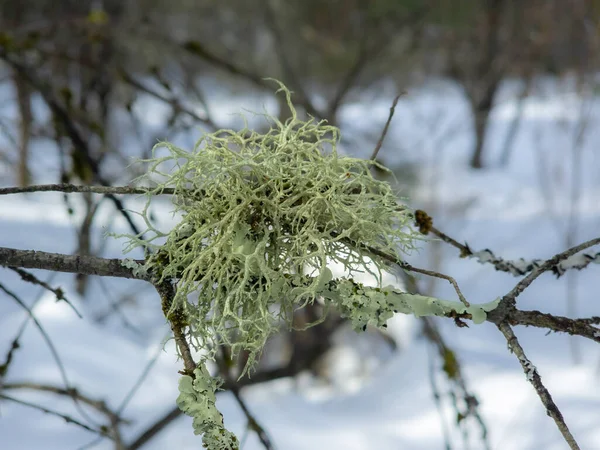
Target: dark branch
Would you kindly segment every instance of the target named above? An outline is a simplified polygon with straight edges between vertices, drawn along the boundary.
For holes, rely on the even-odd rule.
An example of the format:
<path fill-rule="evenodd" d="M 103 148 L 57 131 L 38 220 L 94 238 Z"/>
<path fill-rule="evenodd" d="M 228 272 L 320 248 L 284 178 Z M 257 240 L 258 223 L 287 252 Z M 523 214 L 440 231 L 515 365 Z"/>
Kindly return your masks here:
<path fill-rule="evenodd" d="M 557 332 L 563 332 L 572 335 L 576 335 L 584 337 L 600 343 L 600 328 L 597 328 L 588 323 L 590 319 L 576 319 L 544 313 L 536 310 L 530 311 L 525 311 L 514 309 L 505 317 L 510 325 L 521 325 L 547 329 Z"/>

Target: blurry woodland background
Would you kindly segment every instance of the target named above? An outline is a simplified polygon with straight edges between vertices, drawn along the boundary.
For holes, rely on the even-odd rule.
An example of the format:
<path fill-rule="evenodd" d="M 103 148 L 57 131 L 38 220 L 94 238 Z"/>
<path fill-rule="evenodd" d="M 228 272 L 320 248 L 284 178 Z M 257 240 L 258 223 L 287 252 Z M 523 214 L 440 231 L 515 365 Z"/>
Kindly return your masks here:
<path fill-rule="evenodd" d="M 373 152 L 394 96 L 405 91 L 378 159 L 393 170 L 412 206 L 426 210 L 442 228 L 444 217 L 468 217 L 471 200 L 444 204 L 435 187 L 438 172 L 427 165 L 441 162 L 444 146 L 460 131 L 468 137 L 459 139 L 463 169 L 478 175 L 484 184 L 518 157 L 515 143 L 530 99 L 568 95 L 592 99 L 598 91 L 600 2 L 587 0 L 125 0 L 0 0 L 0 182 L 3 186 L 54 183 L 126 185 L 139 174 L 140 166 L 130 166 L 133 158 L 146 158 L 157 140 L 169 140 L 191 149 L 202 131 L 241 126 L 238 114 L 244 106 L 260 112 L 265 104 L 276 110 L 273 77 L 290 87 L 298 110 L 341 127 L 343 153 L 366 158 Z M 284 330 L 268 347 L 256 374 L 237 383 L 241 386 L 307 373 L 327 381 L 335 361 L 335 346 L 350 341 L 355 352 L 385 360 L 391 351 L 402 351 L 398 336 L 375 331 L 355 336 L 341 319 L 332 313 L 323 324 L 301 332 Z M 558 113 L 550 126 L 574 137 L 560 149 L 550 148 L 539 128 L 536 167 L 542 202 L 551 211 L 564 200 L 568 214 L 553 216 L 562 249 L 579 242 L 576 204 L 581 193 L 582 150 L 589 124 L 583 107 L 570 128 Z M 87 320 L 123 333 L 134 342 L 148 342 L 165 320 L 138 297 L 155 295 L 130 288 L 107 288 L 104 282 L 81 275 L 65 277 L 64 287 L 80 295 Z M 439 396 L 449 395 L 456 415 L 448 427 L 460 430 L 467 419 L 476 421 L 475 441 L 485 448 L 486 424 L 451 341 L 434 320 L 419 320 L 414 332 L 428 342 L 433 370 L 446 381 Z M 106 247 L 101 226 L 111 229 L 111 222 L 96 223 L 102 207 L 110 217 L 124 219 L 130 233 L 140 227 L 128 199 L 76 194 L 58 204 L 72 219 L 72 254 L 118 256 L 118 249 Z M 180 416 L 177 409 L 168 404 L 147 423 L 138 424 L 134 434 L 109 411 L 117 449 L 142 448 Z M 440 270 L 442 254 L 439 243 L 430 245 L 421 266 Z M 438 284 L 430 279 L 403 279 L 410 290 L 433 294 Z M 492 141 L 494 114 L 508 101 L 513 109 Z M 297 314 L 297 327 L 321 315 L 318 304 Z M 449 94 L 460 111 L 440 110 Z M 574 362 L 582 360 L 581 350 L 573 343 L 570 353 Z M 578 279 L 568 277 L 566 295 L 575 291 Z M 429 99 L 427 109 L 417 104 L 415 92 Z M 22 248 L 36 248 L 36 241 L 18 240 Z M 446 448 L 464 448 L 452 444 L 448 431 Z M 3 368 L 17 380 L 23 375 Z M 17 238 L 4 236 L 7 247 Z M 111 298 L 104 303 L 93 299 L 99 296 Z M 455 114 L 462 121 L 448 125 Z M 10 280 L 4 268 L 0 280 Z M 289 111 L 280 107 L 282 121 Z M 8 217 L 0 209 L 0 223 Z M 566 167 L 573 176 L 562 175 Z M 569 311 L 576 313 L 574 300 Z"/>

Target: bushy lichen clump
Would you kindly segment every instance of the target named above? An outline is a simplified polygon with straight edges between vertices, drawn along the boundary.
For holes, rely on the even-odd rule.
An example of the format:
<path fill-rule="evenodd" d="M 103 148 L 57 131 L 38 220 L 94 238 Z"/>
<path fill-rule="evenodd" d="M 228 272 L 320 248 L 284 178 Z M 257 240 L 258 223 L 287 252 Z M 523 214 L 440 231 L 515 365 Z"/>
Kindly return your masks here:
<path fill-rule="evenodd" d="M 397 197 L 388 183 L 376 180 L 369 171 L 376 162 L 341 156 L 337 153 L 338 129 L 323 122 L 298 120 L 287 89 L 281 85 L 291 111 L 291 118 L 284 123 L 267 115 L 271 128 L 263 134 L 246 128 L 240 131 L 223 130 L 203 136 L 191 153 L 166 142 L 156 146 L 145 178 L 151 185 L 146 206 L 142 213 L 152 237 L 147 241 L 131 235 L 128 250 L 142 246 L 149 256 L 144 267 L 133 267 L 153 276 L 158 284 L 167 280 L 177 280 L 176 296 L 164 312 L 176 329 L 186 329 L 189 342 L 204 354 L 193 374 L 187 373 L 181 378 L 177 402 L 182 411 L 193 417 L 195 433 L 203 435 L 204 446 L 213 449 L 238 448 L 237 439 L 223 427 L 222 417 L 215 406 L 215 393 L 220 384 L 208 374 L 206 365 L 220 344 L 228 344 L 234 358 L 242 349 L 250 353 L 245 370 L 252 365 L 271 333 L 283 323 L 291 327 L 293 311 L 321 297 L 334 306 L 360 331 L 368 325 L 381 326 L 396 312 L 420 315 L 468 314 L 478 323 L 497 303 L 468 307 L 459 302 L 449 302 L 403 293 L 390 287 L 369 288 L 353 281 L 352 274 L 366 271 L 379 279 L 391 260 L 399 260 L 402 253 L 413 248 L 417 235 L 409 226 L 411 212 L 397 204 Z M 173 189 L 174 213 L 181 215 L 181 221 L 167 234 L 152 226 L 148 211 L 153 198 L 166 190 Z M 333 279 L 327 263 L 342 263 L 347 271 L 347 278 Z M 167 149 L 167 156 L 158 156 L 158 149 Z"/>
<path fill-rule="evenodd" d="M 183 219 L 166 235 L 151 226 L 147 207 L 143 214 L 155 238 L 166 237 L 166 243 L 160 246 L 133 238 L 131 247 L 142 245 L 150 248 L 153 255 L 147 261 L 147 270 L 159 273 L 162 279 L 178 279 L 177 295 L 172 306 L 186 311 L 193 342 L 200 348 L 214 348 L 219 342 L 230 345 L 234 356 L 242 349 L 249 351 L 251 364 L 269 336 L 283 320 L 291 324 L 292 310 L 316 299 L 331 276 L 325 260 L 342 263 L 351 273 L 360 269 L 369 271 L 379 278 L 388 263 L 357 248 L 349 253 L 347 243 L 356 242 L 393 255 L 413 247 L 414 235 L 407 227 L 410 217 L 408 210 L 398 208 L 397 199 L 389 184 L 374 179 L 369 170 L 375 162 L 341 156 L 337 154 L 338 129 L 321 122 L 299 120 L 292 106 L 289 92 L 282 87 L 293 114 L 285 124 L 270 116 L 271 128 L 263 134 L 247 129 L 237 132 L 229 130 L 204 135 L 191 153 L 168 143 L 160 143 L 154 150 L 146 178 L 158 183 L 149 193 L 149 201 L 166 188 L 174 188 L 173 203 Z M 308 267 L 312 267 L 311 282 L 305 283 L 301 271 Z M 166 149 L 169 155 L 158 156 L 157 149 Z M 373 259 L 374 269 L 367 267 L 367 258 Z M 172 170 L 163 173 L 165 164 L 171 164 Z"/>

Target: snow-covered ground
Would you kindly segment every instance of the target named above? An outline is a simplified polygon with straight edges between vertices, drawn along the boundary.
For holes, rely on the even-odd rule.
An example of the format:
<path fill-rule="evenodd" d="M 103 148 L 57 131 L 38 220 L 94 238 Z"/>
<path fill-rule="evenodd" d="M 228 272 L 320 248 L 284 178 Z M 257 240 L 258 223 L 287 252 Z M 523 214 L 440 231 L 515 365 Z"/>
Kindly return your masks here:
<path fill-rule="evenodd" d="M 484 158 L 488 168 L 476 172 L 467 168 L 472 142 L 472 129 L 465 102 L 453 86 L 439 81 L 410 92 L 401 101 L 379 158 L 401 175 L 401 166 L 410 163 L 417 171 L 419 184 L 408 191 L 413 206 L 429 211 L 439 228 L 475 249 L 489 248 L 504 258 L 546 258 L 575 244 L 600 235 L 600 201 L 599 102 L 592 96 L 578 97 L 570 84 L 545 80 L 541 91 L 526 101 L 508 165 L 499 165 L 506 135 L 518 110 L 510 84 L 494 112 Z M 417 339 L 420 323 L 413 317 L 392 318 L 389 331 L 399 339 L 399 350 L 379 365 L 352 350 L 361 340 L 343 340 L 337 348 L 331 386 L 323 386 L 308 379 L 281 380 L 245 389 L 242 395 L 279 450 L 444 449 L 442 420 L 451 431 L 452 449 L 482 448 L 477 425 L 470 426 L 469 447 L 455 428 L 453 411 L 446 395 L 443 400 L 443 418 L 434 403 L 429 375 L 430 351 L 424 339 Z M 20 280 L 13 272 L 0 268 L 0 283 L 28 303 L 56 347 L 70 384 L 91 397 L 105 400 L 111 408 L 118 409 L 149 364 L 153 364 L 146 377 L 124 408 L 123 416 L 134 421 L 122 427 L 127 442 L 173 407 L 181 363 L 176 361 L 172 340 L 163 344 L 168 332 L 155 293 L 142 283 L 116 279 L 93 279 L 86 300 L 79 299 L 73 288 L 74 275 L 35 271 L 39 277 L 64 288 L 67 296 L 84 316 L 81 320 L 65 303 L 57 303 L 52 295 Z M 443 319 L 440 324 L 444 337 L 459 357 L 470 389 L 478 397 L 492 450 L 563 449 L 567 447 L 498 330 L 489 323 L 462 329 Z M 582 449 L 600 449 L 600 349 L 589 341 L 522 327 L 515 330 L 527 354 L 534 363 Z M 77 196 L 72 195 L 76 216 L 69 216 L 60 194 L 0 196 L 0 246 L 70 253 L 76 248 Z M 9 401 L 0 402 L 0 449 L 83 449 L 95 436 L 58 418 Z M 591 266 L 581 272 L 568 274 L 559 280 L 546 273 L 519 297 L 520 308 L 583 317 L 600 315 L 598 302 L 599 266 Z M 504 294 L 519 280 L 471 260 L 459 259 L 455 250 L 435 243 L 424 243 L 422 250 L 408 259 L 417 266 L 437 270 L 455 277 L 470 303 L 484 303 Z M 65 382 L 38 329 L 30 322 L 23 334 L 4 383 L 30 382 L 63 386 Z M 355 139 L 351 151 L 360 157 L 368 157 L 376 139 L 362 132 L 378 133 L 387 117 L 391 96 L 365 95 L 342 109 L 341 126 Z M 182 416 L 143 448 L 151 450 L 201 448 L 200 438 L 193 435 L 190 418 Z M 1 393 L 61 411 L 85 422 L 88 416 L 98 423 L 103 419 L 84 405 L 85 417 L 70 400 L 34 390 L 5 388 Z M 0 359 L 4 357 L 28 315 L 10 298 L 0 291 Z M 93 244 L 105 256 L 118 257 L 123 244 L 103 235 L 103 230 L 127 230 L 107 201 L 98 213 Z M 245 436 L 245 418 L 230 393 L 221 393 L 218 402 L 228 428 L 241 437 Z M 57 164 L 48 147 L 41 144 L 34 151 L 38 164 L 35 171 L 43 181 L 54 182 Z M 265 99 L 229 104 L 216 110 L 220 122 L 243 108 L 260 110 Z M 441 298 L 455 299 L 451 286 L 421 278 L 422 287 Z M 148 127 L 160 125 L 161 111 L 148 99 Z M 256 436 L 250 432 L 243 449 L 261 449 Z M 109 314 L 115 301 L 126 298 L 122 314 Z M 114 449 L 110 440 L 100 440 L 94 449 Z M 140 209 L 142 200 L 131 199 L 126 202 L 131 210 Z M 2 168 L 3 185 L 12 184 L 11 174 Z M 436 376 L 443 395 L 447 388 L 442 374 Z M 168 227 L 167 209 L 160 215 Z"/>

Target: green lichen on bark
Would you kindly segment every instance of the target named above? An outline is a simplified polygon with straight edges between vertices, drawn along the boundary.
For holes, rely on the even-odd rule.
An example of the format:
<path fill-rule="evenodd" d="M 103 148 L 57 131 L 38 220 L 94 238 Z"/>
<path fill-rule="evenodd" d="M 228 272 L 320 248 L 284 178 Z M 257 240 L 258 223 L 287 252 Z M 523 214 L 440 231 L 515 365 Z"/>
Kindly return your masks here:
<path fill-rule="evenodd" d="M 203 434 L 203 447 L 213 450 L 235 450 L 239 449 L 239 443 L 235 435 L 224 428 L 222 415 L 216 407 L 216 392 L 219 387 L 219 381 L 215 378 L 211 377 L 204 363 L 200 363 L 194 371 L 194 376 L 184 375 L 179 380 L 179 395 L 177 399 L 177 404 L 180 410 L 193 418 L 193 428 L 195 434 Z"/>

